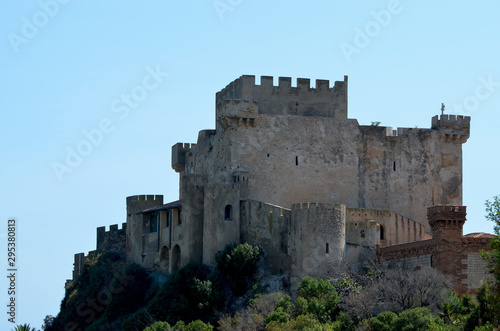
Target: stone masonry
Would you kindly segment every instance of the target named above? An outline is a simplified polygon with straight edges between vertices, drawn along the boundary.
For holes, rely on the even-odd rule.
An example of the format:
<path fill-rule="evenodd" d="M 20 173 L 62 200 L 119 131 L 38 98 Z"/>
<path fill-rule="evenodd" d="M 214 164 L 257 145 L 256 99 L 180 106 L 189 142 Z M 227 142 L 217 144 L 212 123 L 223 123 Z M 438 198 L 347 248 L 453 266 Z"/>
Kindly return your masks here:
<path fill-rule="evenodd" d="M 464 270 L 478 265 L 477 253 L 487 240 L 463 239 L 461 231 L 466 211 L 462 204 L 462 145 L 470 136 L 470 117 L 446 115 L 432 117 L 430 128 L 397 128 L 359 125 L 358 120 L 348 118 L 348 78 L 331 84 L 326 80 L 317 80 L 312 88 L 309 79 L 298 79 L 293 87 L 291 78 L 280 77 L 275 86 L 273 77 L 262 76 L 258 85 L 254 76 L 241 76 L 217 93 L 215 103 L 215 129 L 200 130 L 196 143 L 178 143 L 172 146 L 172 167 L 179 175 L 179 200 L 164 204 L 162 195 L 140 195 L 127 198 L 127 221 L 120 230 L 114 226 L 106 233 L 103 228 L 98 229 L 97 250 L 125 252 L 126 260 L 167 273 L 174 272 L 192 260 L 214 266 L 216 253 L 230 243 L 247 242 L 261 247 L 265 264 L 273 274 L 289 276 L 293 284 L 305 276 L 332 277 L 348 268 L 359 268 L 366 259 L 375 259 L 377 252 L 382 259 L 406 259 L 413 264 L 438 264 L 443 271 L 450 274 L 466 289 L 476 286 L 480 273 L 469 271 L 458 273 L 447 269 L 441 261 L 452 260 Z"/>

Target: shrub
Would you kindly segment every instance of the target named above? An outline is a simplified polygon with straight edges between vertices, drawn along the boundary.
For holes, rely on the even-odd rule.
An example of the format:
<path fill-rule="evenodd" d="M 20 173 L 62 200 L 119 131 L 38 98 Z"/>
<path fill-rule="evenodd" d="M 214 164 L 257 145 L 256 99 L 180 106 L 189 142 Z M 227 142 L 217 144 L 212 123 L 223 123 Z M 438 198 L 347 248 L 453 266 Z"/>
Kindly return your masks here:
<path fill-rule="evenodd" d="M 210 269 L 205 265 L 191 262 L 170 277 L 163 285 L 155 296 L 147 305 L 147 310 L 155 320 L 165 321 L 173 324 L 180 320 L 188 322 L 198 319 L 207 321 L 211 319 L 216 309 L 224 305 L 224 299 L 220 284 L 217 284 L 217 280 L 209 279 L 210 273 Z"/>
<path fill-rule="evenodd" d="M 299 309 L 313 315 L 321 323 L 331 322 L 338 310 L 338 304 L 340 299 L 332 283 L 327 280 L 320 280 L 306 276 L 299 285 L 298 290 L 299 296 L 304 298 L 307 301 L 301 300 Z"/>
<path fill-rule="evenodd" d="M 282 307 L 278 307 L 266 317 L 264 321 L 266 325 L 267 324 L 273 321 L 277 322 L 278 323 L 287 323 L 290 319 L 290 315 L 284 311 Z"/>
<path fill-rule="evenodd" d="M 126 315 L 131 314 L 140 309 L 145 305 L 144 295 L 149 288 L 151 283 L 148 273 L 141 267 L 137 265 L 126 265 L 122 256 L 116 253 L 105 253 L 103 254 L 92 254 L 86 259 L 82 273 L 66 292 L 65 296 L 61 304 L 61 311 L 51 324 L 46 326 L 46 331 L 76 328 L 91 330 L 103 330 L 113 324 L 119 325 Z"/>
<path fill-rule="evenodd" d="M 248 287 L 249 279 L 251 279 L 255 272 L 260 253 L 259 248 L 246 243 L 238 245 L 234 244 L 229 244 L 221 251 L 217 252 L 216 259 L 218 269 L 227 277 L 230 282 L 231 287 L 236 295 L 241 295 L 245 293 Z"/>
<path fill-rule="evenodd" d="M 169 323 L 165 322 L 155 322 L 155 323 L 145 328 L 143 331 L 171 331 L 172 329 L 172 328 Z"/>

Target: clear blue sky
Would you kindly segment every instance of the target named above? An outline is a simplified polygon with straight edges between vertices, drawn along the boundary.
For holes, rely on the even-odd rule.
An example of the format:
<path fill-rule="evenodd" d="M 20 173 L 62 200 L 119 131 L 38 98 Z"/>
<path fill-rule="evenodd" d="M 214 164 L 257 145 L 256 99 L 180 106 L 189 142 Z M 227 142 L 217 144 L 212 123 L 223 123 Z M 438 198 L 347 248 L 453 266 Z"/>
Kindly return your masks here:
<path fill-rule="evenodd" d="M 18 287 L 18 323 L 30 323 L 39 328 L 45 315 L 57 315 L 65 281 L 71 277 L 73 254 L 95 249 L 96 227 L 125 222 L 125 196 L 140 194 L 164 194 L 167 202 L 178 198 L 178 176 L 170 167 L 170 147 L 177 142 L 196 142 L 198 130 L 214 127 L 214 94 L 242 74 L 298 77 L 316 79 L 343 80 L 343 75 L 349 75 L 349 116 L 364 125 L 379 120 L 384 126 L 429 128 L 432 116 L 440 113 L 441 102 L 446 103 L 447 111 L 472 116 L 470 140 L 464 145 L 464 204 L 469 207 L 465 232 L 492 232 L 492 225 L 484 219 L 484 201 L 500 193 L 498 142 L 500 117 L 500 44 L 498 40 L 500 3 L 496 1 L 389 1 L 264 1 L 260 0 L 148 1 L 143 3 L 123 1 L 30 1 L 3 2 L 0 9 L 1 125 L 0 219 L 4 225 L 0 230 L 2 270 L 6 270 L 6 223 L 11 216 L 18 219 L 19 270 Z M 55 162 L 65 165 L 68 151 L 79 149 L 86 155 L 80 160 L 72 158 L 59 179 L 54 170 Z M 5 277 L 0 277 L 0 306 L 5 307 L 7 300 Z M 133 91 L 138 102 L 128 105 L 120 98 Z M 101 125 L 102 138 L 95 134 L 91 145 L 84 132 L 92 132 Z M 9 328 L 3 307 L 0 311 L 0 330 Z"/>

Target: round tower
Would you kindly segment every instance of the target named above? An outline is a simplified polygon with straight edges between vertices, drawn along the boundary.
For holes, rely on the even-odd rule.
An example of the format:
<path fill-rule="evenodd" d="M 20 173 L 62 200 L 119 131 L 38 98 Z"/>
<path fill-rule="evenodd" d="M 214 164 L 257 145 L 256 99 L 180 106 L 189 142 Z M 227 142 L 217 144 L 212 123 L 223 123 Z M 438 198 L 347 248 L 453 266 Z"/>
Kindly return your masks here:
<path fill-rule="evenodd" d="M 438 206 L 429 207 L 427 211 L 429 224 L 432 230 L 432 236 L 434 241 L 440 242 L 444 242 L 442 241 L 453 243 L 461 242 L 462 238 L 462 229 L 466 219 L 466 206 L 442 205 L 436 205 Z"/>

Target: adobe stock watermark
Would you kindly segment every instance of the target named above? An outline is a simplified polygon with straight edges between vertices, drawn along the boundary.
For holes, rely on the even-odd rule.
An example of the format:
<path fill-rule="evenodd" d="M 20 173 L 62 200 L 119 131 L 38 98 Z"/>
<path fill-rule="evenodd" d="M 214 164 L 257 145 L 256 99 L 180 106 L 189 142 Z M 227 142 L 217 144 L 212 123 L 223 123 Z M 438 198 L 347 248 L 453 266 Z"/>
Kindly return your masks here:
<path fill-rule="evenodd" d="M 28 44 L 30 40 L 34 38 L 38 35 L 40 30 L 47 26 L 50 21 L 59 13 L 62 5 L 68 4 L 71 0 L 42 0 L 38 2 L 40 9 L 34 13 L 31 17 L 21 17 L 22 25 L 19 33 L 13 32 L 12 31 L 7 33 L 7 37 L 14 52 L 18 53 L 20 50 L 20 46 Z"/>
<path fill-rule="evenodd" d="M 224 16 L 227 12 L 231 12 L 236 8 L 242 4 L 243 0 L 214 0 L 212 4 L 220 20 L 222 21 L 224 20 Z"/>
<path fill-rule="evenodd" d="M 103 312 L 107 306 L 111 304 L 113 300 L 113 295 L 121 294 L 128 285 L 129 287 L 129 281 L 135 280 L 135 276 L 128 275 L 122 272 L 108 283 L 106 287 L 97 293 L 96 297 L 88 297 L 85 303 L 81 303 L 76 310 L 77 315 L 85 319 L 83 321 L 86 325 L 79 325 L 75 322 L 68 322 L 65 326 L 65 331 L 77 331 L 85 329 L 85 327 L 91 324 L 96 318 L 98 313 Z"/>
<path fill-rule="evenodd" d="M 473 93 L 469 94 L 463 99 L 461 103 L 457 103 L 453 104 L 453 108 L 449 111 L 454 114 L 470 114 L 477 111 L 479 108 L 481 103 L 490 98 L 497 90 L 500 86 L 500 81 L 495 81 L 491 73 L 486 79 L 482 76 L 478 77 L 479 83 L 475 88 Z"/>
<path fill-rule="evenodd" d="M 63 162 L 56 161 L 52 162 L 52 168 L 59 182 L 62 182 L 65 174 L 71 173 L 83 162 L 84 158 L 89 156 L 93 150 L 102 144 L 106 135 L 112 133 L 115 129 L 116 120 L 107 117 L 101 119 L 96 128 L 88 130 L 86 129 L 82 130 L 83 138 L 74 146 L 66 146 L 66 156 Z M 160 69 L 158 64 L 154 70 L 150 65 L 145 68 L 146 72 L 141 83 L 133 87 L 129 93 L 125 93 L 114 100 L 111 104 L 111 112 L 117 115 L 118 119 L 122 121 L 128 118 L 132 110 L 137 109 L 144 100 L 148 97 L 149 93 L 158 88 L 168 74 Z"/>
<path fill-rule="evenodd" d="M 370 14 L 373 19 L 369 21 L 361 28 L 357 26 L 354 28 L 355 34 L 352 43 L 344 42 L 340 43 L 339 47 L 344 57 L 349 64 L 352 60 L 353 55 L 360 54 L 362 50 L 369 46 L 373 39 L 380 35 L 383 29 L 389 26 L 394 16 L 399 14 L 404 10 L 400 0 L 390 0 L 387 4 L 386 9 L 382 9 L 378 11 L 372 10 Z"/>

